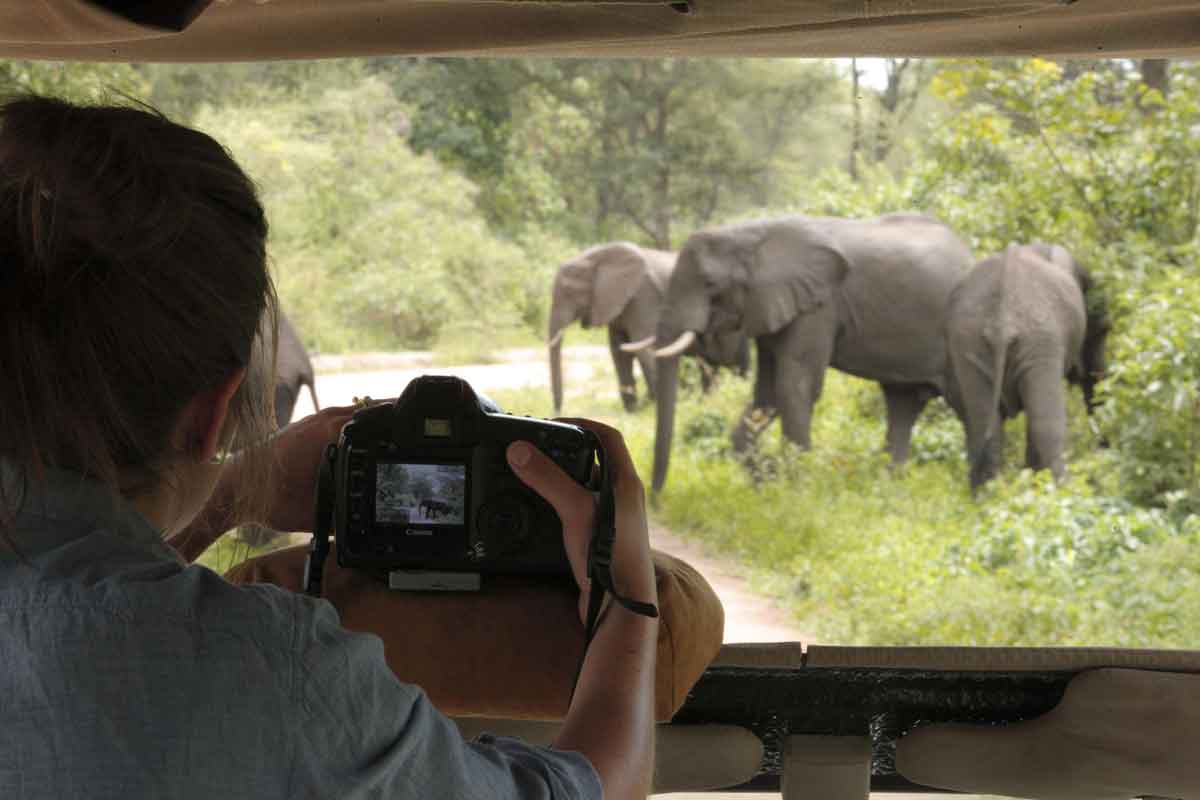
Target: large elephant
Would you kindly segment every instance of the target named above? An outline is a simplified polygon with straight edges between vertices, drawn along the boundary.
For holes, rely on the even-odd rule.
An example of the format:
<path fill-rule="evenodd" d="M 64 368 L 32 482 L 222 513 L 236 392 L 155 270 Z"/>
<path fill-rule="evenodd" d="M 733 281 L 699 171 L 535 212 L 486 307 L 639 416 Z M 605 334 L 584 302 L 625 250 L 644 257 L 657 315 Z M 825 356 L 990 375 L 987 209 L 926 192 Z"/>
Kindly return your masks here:
<path fill-rule="evenodd" d="M 277 315 L 278 337 L 275 355 L 274 400 L 276 426 L 280 429 L 289 423 L 302 386 L 307 386 L 315 409 L 320 408 L 315 390 L 314 372 L 310 358 L 296 330 L 286 315 L 281 312 Z M 278 532 L 257 524 L 248 524 L 238 527 L 238 537 L 252 546 L 263 546 L 278 537 Z M 271 332 L 267 325 L 269 317 L 264 316 L 263 324 L 264 338 L 268 352 L 271 345 Z"/>
<path fill-rule="evenodd" d="M 781 416 L 784 435 L 804 448 L 810 446 L 811 411 L 821 391 L 827 366 L 881 383 L 888 410 L 887 448 L 896 464 L 907 460 L 912 427 L 927 401 L 945 391 L 945 341 L 943 325 L 947 297 L 973 261 L 969 248 L 944 223 L 920 214 L 894 214 L 868 220 L 797 216 L 718 227 L 694 233 L 683 246 L 669 285 L 658 333 L 657 427 L 652 488 L 662 488 L 668 470 L 677 386 L 677 353 L 695 339 L 739 333 L 754 338 L 757 352 L 754 395 L 732 435 L 735 451 L 745 450 L 776 415 Z"/>
<path fill-rule="evenodd" d="M 278 314 L 278 345 L 276 353 L 275 401 L 276 423 L 281 428 L 290 422 L 295 404 L 302 386 L 307 386 L 315 409 L 320 408 L 315 390 L 314 372 L 310 358 L 297 332 L 285 314 Z"/>
<path fill-rule="evenodd" d="M 973 489 L 995 475 L 1004 448 L 1004 420 L 1026 412 L 1026 466 L 1035 469 L 1049 469 L 1059 480 L 1065 473 L 1067 406 L 1064 379 L 1081 387 L 1090 414 L 1096 404 L 1094 389 L 1106 370 L 1104 344 L 1110 327 L 1102 297 L 1097 296 L 1088 272 L 1061 246 L 1038 243 L 1012 246 L 978 264 L 953 291 L 948 308 L 946 328 L 949 362 L 948 400 L 962 418 L 966 432 L 970 484 Z"/>
<path fill-rule="evenodd" d="M 555 413 L 561 412 L 563 397 L 562 362 L 562 341 L 566 327 L 578 319 L 584 326 L 607 325 L 610 350 L 624 407 L 631 412 L 636 407 L 637 391 L 632 361 L 637 359 L 651 397 L 655 381 L 655 363 L 651 349 L 655 337 L 663 296 L 677 256 L 673 253 L 641 247 L 627 242 L 613 242 L 592 247 L 559 267 L 553 284 L 548 339 L 552 394 Z M 733 366 L 745 371 L 748 367 L 749 345 L 743 340 L 735 353 L 727 356 L 715 349 L 710 352 L 697 349 L 696 353 L 713 366 Z"/>

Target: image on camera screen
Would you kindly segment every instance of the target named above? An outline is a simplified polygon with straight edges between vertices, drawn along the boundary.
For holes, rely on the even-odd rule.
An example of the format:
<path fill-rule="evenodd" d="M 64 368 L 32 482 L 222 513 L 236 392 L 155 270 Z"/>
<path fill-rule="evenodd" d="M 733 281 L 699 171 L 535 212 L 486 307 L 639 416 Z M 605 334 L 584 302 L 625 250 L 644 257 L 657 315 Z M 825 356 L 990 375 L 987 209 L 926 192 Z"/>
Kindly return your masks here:
<path fill-rule="evenodd" d="M 378 463 L 376 473 L 375 519 L 377 524 L 408 524 L 413 523 L 447 525 L 465 525 L 466 466 L 457 464 Z"/>

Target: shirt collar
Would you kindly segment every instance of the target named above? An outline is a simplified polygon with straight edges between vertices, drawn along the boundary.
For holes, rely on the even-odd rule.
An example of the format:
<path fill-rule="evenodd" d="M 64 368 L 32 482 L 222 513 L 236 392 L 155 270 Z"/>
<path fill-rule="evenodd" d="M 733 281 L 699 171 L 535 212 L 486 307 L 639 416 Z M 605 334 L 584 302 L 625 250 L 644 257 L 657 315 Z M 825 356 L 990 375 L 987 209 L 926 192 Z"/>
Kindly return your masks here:
<path fill-rule="evenodd" d="M 0 477 L 5 505 L 10 505 L 15 498 L 17 511 L 13 526 L 4 532 L 16 546 L 17 553 L 0 542 L 0 560 L 34 556 L 82 538 L 99 529 L 106 529 L 141 549 L 149 549 L 176 560 L 181 560 L 177 552 L 165 543 L 162 533 L 153 527 L 130 503 L 103 484 L 79 473 L 61 469 L 47 468 L 41 481 L 31 474 L 26 482 L 11 462 L 0 459 Z"/>

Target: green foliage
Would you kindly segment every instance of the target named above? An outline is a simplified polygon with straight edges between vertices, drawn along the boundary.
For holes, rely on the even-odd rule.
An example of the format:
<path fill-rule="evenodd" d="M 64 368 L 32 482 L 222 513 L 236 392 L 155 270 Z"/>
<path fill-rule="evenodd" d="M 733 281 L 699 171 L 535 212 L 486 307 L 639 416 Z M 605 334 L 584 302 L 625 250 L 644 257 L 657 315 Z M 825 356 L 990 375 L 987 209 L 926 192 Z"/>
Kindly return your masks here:
<path fill-rule="evenodd" d="M 582 245 L 621 237 L 668 249 L 695 228 L 748 205 L 770 204 L 791 188 L 793 175 L 808 173 L 819 155 L 813 152 L 814 140 L 834 141 L 829 114 L 807 126 L 823 135 L 798 138 L 792 135 L 815 107 L 823 107 L 837 78 L 829 67 L 795 62 L 700 60 L 536 60 L 470 61 L 436 60 L 379 63 L 401 96 L 416 103 L 412 140 L 415 149 L 434 151 L 443 162 L 465 169 L 481 186 L 480 207 L 489 220 L 508 232 L 539 226 L 562 230 Z"/>
<path fill-rule="evenodd" d="M 657 503 L 659 519 L 753 565 L 823 641 L 847 643 L 1106 644 L 1189 647 L 1200 618 L 1197 463 L 1200 434 L 1200 288 L 1194 267 L 1200 199 L 1200 68 L 1174 62 L 1168 95 L 1146 88 L 1128 63 L 1058 64 L 1037 60 L 942 63 L 905 125 L 883 118 L 884 92 L 864 121 L 876 137 L 855 181 L 847 178 L 848 83 L 829 65 L 788 61 L 485 61 L 381 59 L 300 64 L 124 67 L 6 63 L 0 77 L 9 87 L 98 100 L 108 91 L 139 96 L 218 135 L 258 181 L 272 220 L 271 252 L 280 293 L 310 344 L 327 351 L 436 346 L 440 354 L 479 361 L 497 346 L 542 335 L 550 276 L 557 262 L 584 246 L 615 237 L 672 245 L 701 225 L 785 210 L 858 217 L 899 210 L 928 211 L 953 226 L 984 256 L 1012 242 L 1039 239 L 1064 243 L 1091 269 L 1106 295 L 1114 326 L 1102 412 L 1093 424 L 1071 399 L 1069 481 L 1058 487 L 1019 469 L 1022 421 L 1010 423 L 1006 470 L 975 499 L 967 492 L 961 427 L 943 403 L 930 406 L 917 425 L 909 466 L 893 469 L 882 454 L 884 418 L 877 387 L 832 373 L 815 416 L 813 452 L 799 452 L 771 426 L 754 454 L 734 460 L 727 433 L 750 392 L 749 381 L 725 375 L 711 395 L 683 393 L 670 481 Z M 649 473 L 654 411 L 624 414 L 607 373 L 581 412 L 622 426 L 644 476 Z M 548 414 L 547 392 L 497 393 L 513 411 Z M 211 557 L 234 559 L 238 543 L 227 537 Z M 1097 431 L 1112 444 L 1098 453 Z"/>
<path fill-rule="evenodd" d="M 1123 328 L 1111 341 L 1112 365 L 1106 385 L 1107 401 L 1102 414 L 1104 430 L 1122 456 L 1119 461 L 1123 492 L 1136 502 L 1173 508 L 1182 513 L 1200 512 L 1200 484 L 1197 480 L 1197 467 L 1200 460 L 1200 296 L 1194 276 L 1174 274 L 1157 281 L 1122 301 L 1137 311 L 1126 316 Z"/>
<path fill-rule="evenodd" d="M 655 505 L 667 526 L 696 535 L 757 568 L 765 583 L 797 612 L 799 625 L 827 642 L 843 644 L 1109 645 L 1139 647 L 1188 647 L 1200 616 L 1199 522 L 1196 517 L 1139 507 L 1112 492 L 1116 482 L 1106 479 L 1120 456 L 1096 452 L 1079 403 L 1072 403 L 1072 480 L 1056 489 L 1046 474 L 1017 470 L 1010 452 L 1009 468 L 974 500 L 967 491 L 961 427 L 948 411 L 934 407 L 921 418 L 913 438 L 914 461 L 898 471 L 882 455 L 883 425 L 874 400 L 879 391 L 868 383 L 831 372 L 814 419 L 814 451 L 802 453 L 780 438 L 777 424 L 763 437 L 755 463 L 770 463 L 773 469 L 748 472 L 723 453 L 728 421 L 735 418 L 749 388 L 745 381 L 729 380 L 714 395 L 681 402 L 678 423 L 683 434 L 674 454 L 668 484 Z M 652 430 L 622 421 L 646 474 Z"/>
<path fill-rule="evenodd" d="M 331 86 L 315 96 L 239 106 L 201 107 L 195 122 L 227 144 L 260 186 L 272 225 L 270 248 L 282 301 L 311 345 L 320 350 L 397 349 L 431 346 L 452 320 L 467 329 L 485 333 L 506 328 L 531 328 L 542 321 L 545 289 L 553 263 L 529 257 L 520 244 L 495 237 L 474 210 L 475 187 L 464 177 L 446 169 L 430 156 L 416 156 L 406 144 L 407 114 L 387 86 L 375 78 L 367 78 L 342 86 Z M 544 247 L 544 237 L 533 246 Z"/>
<path fill-rule="evenodd" d="M 119 102 L 145 98 L 149 85 L 130 64 L 22 61 L 0 61 L 0 95 L 28 93 L 57 97 L 75 102 L 90 103 Z"/>

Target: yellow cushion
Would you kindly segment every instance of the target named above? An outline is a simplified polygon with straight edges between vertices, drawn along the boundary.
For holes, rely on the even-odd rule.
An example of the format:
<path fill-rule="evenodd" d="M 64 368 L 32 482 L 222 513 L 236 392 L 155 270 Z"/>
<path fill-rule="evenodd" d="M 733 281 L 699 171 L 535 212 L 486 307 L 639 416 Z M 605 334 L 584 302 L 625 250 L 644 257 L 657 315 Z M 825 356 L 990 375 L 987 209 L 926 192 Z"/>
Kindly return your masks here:
<path fill-rule="evenodd" d="M 323 596 L 335 606 L 346 629 L 375 634 L 382 639 L 388 664 L 401 680 L 422 686 L 438 709 L 450 715 L 504 717 L 514 719 L 560 720 L 564 717 L 585 637 L 577 610 L 578 594 L 573 581 L 487 575 L 479 592 L 405 592 L 389 590 L 378 578 L 338 566 L 333 553 L 325 564 Z M 653 554 L 659 597 L 660 625 L 657 654 L 656 720 L 668 721 L 684 702 L 688 692 L 720 649 L 725 615 L 719 600 L 705 579 L 691 565 L 656 550 Z M 295 547 L 252 559 L 233 568 L 225 577 L 233 583 L 269 583 L 300 592 L 307 547 Z"/>

